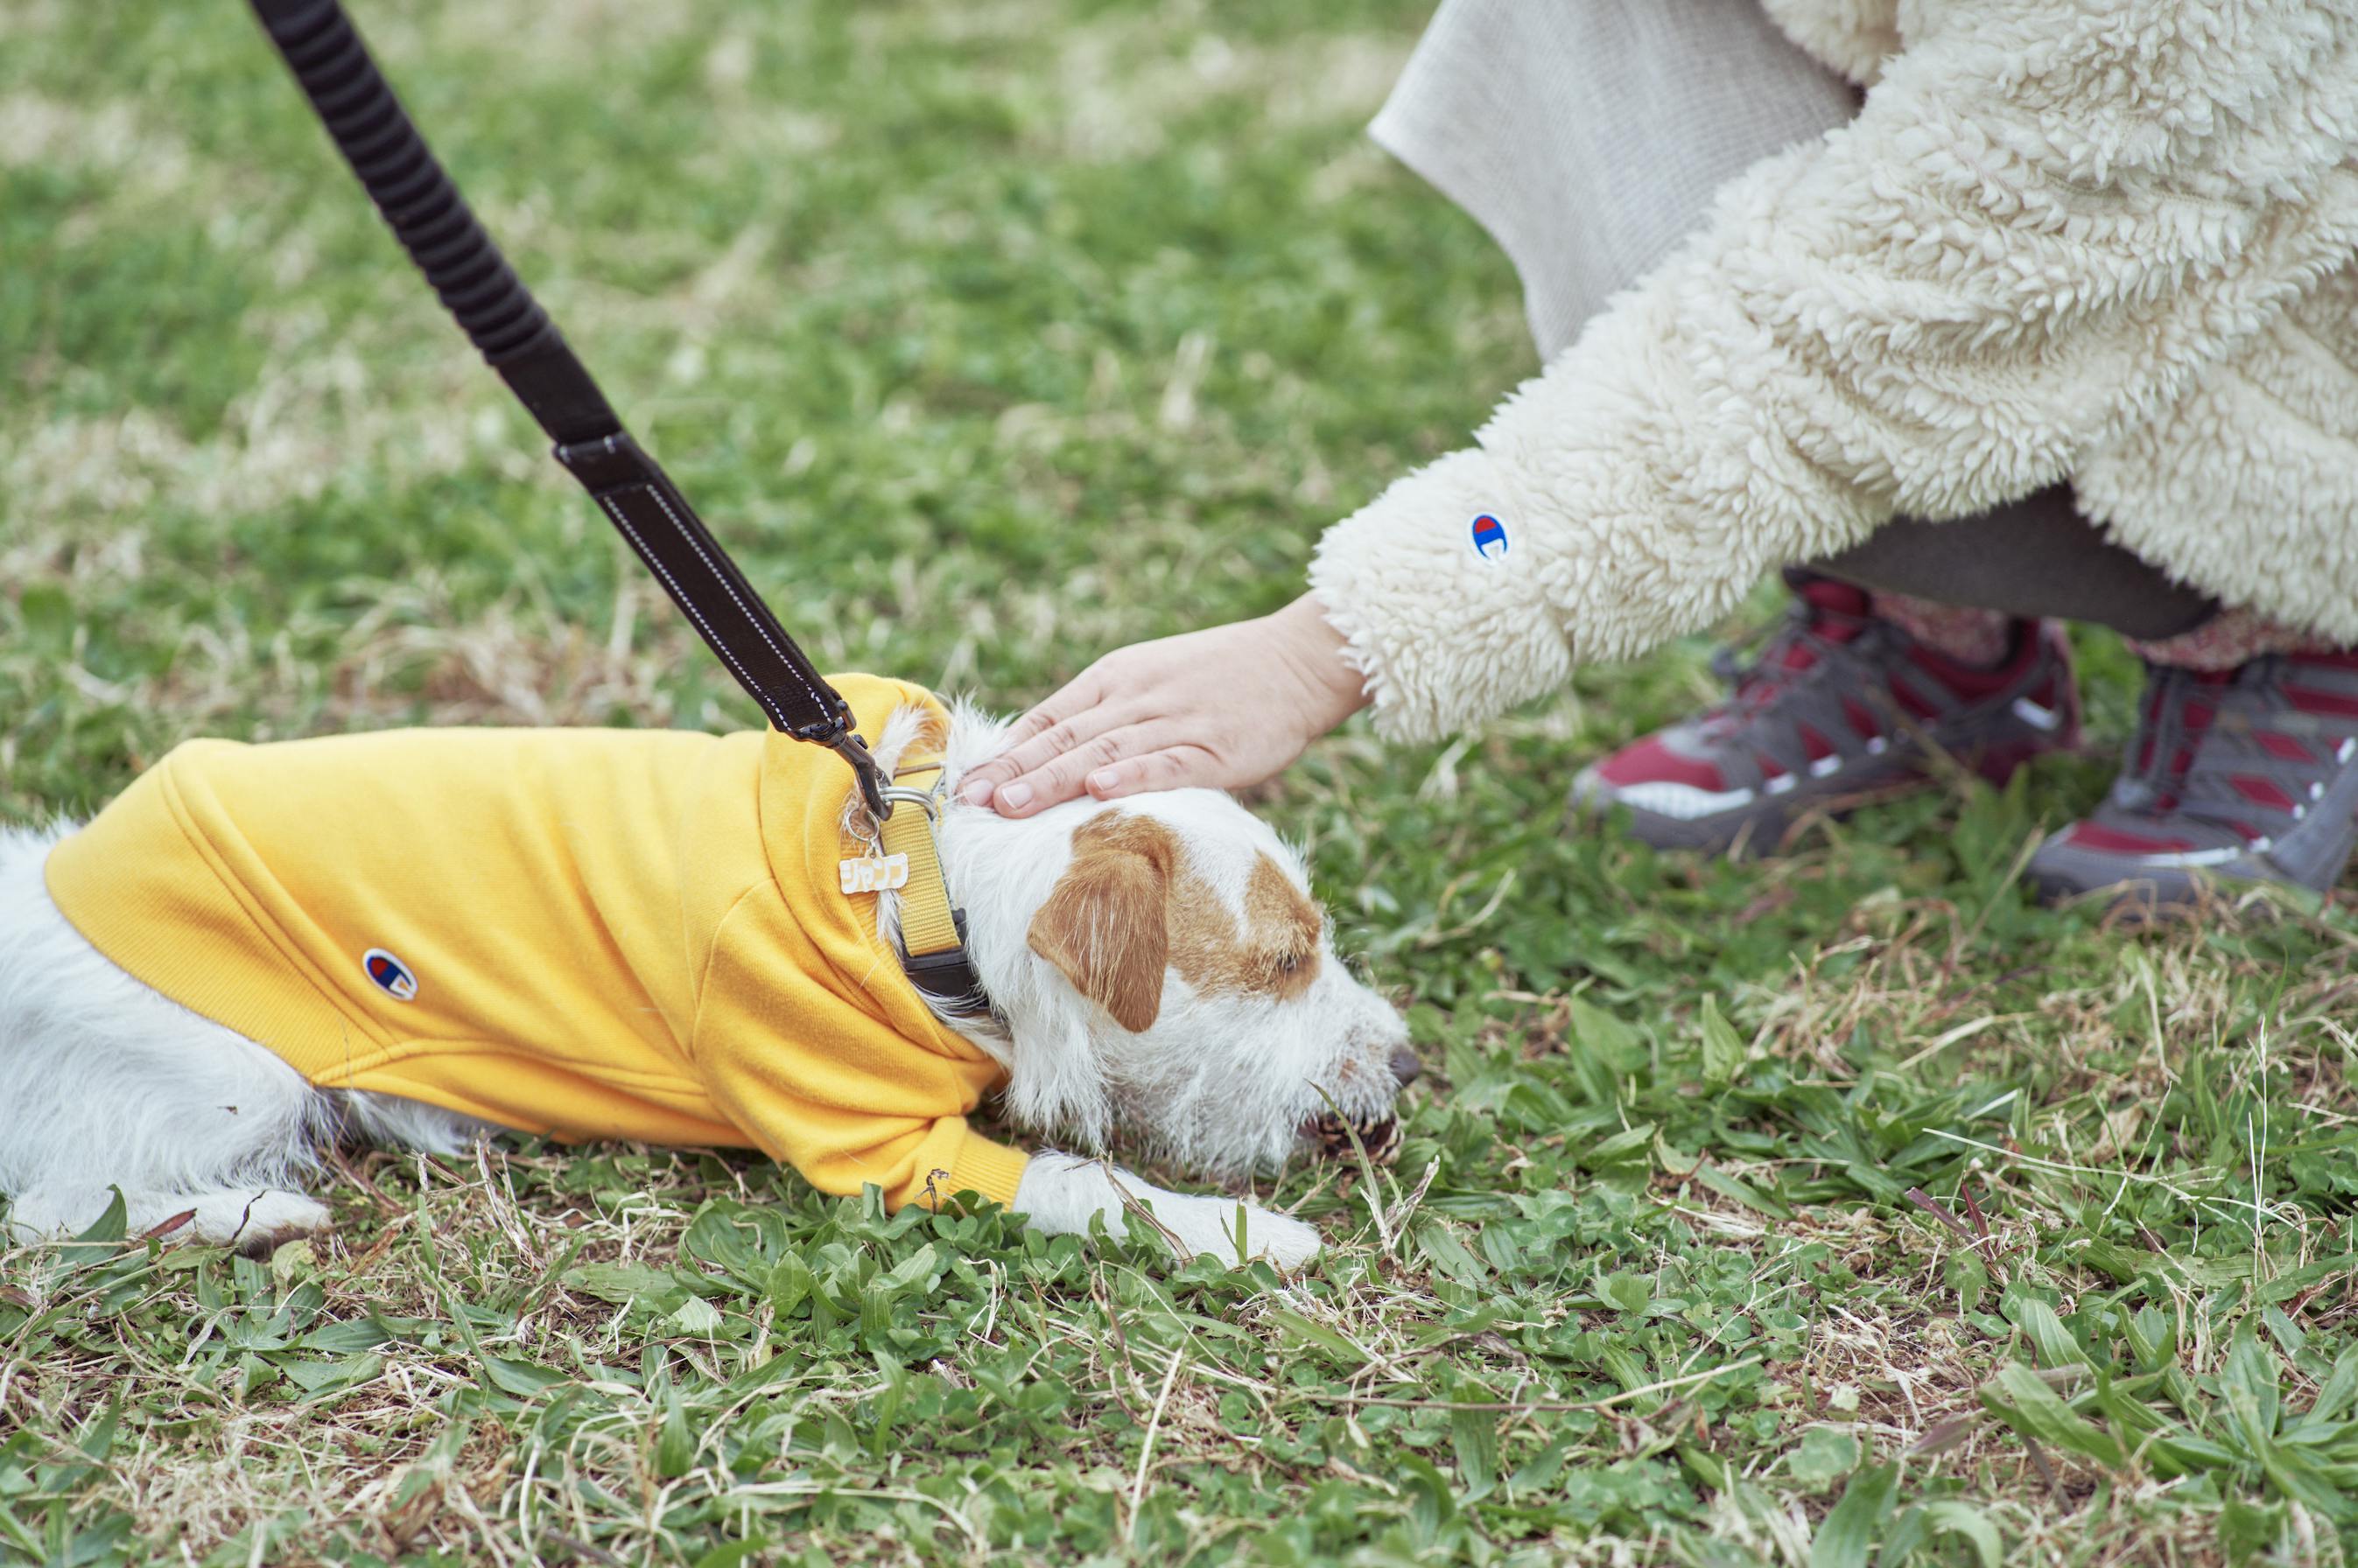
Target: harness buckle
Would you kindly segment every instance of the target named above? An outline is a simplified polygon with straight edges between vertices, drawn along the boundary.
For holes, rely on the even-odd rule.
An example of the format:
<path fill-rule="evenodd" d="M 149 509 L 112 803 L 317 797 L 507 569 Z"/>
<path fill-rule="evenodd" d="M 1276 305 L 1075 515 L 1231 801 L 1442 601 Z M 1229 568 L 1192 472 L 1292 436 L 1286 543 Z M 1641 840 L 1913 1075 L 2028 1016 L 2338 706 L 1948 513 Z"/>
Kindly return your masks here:
<path fill-rule="evenodd" d="M 903 955 L 903 969 L 914 987 L 961 1016 L 979 1016 L 996 1013 L 970 956 L 966 914 L 961 908 L 950 911 L 957 941 L 955 947 L 932 954 Z"/>

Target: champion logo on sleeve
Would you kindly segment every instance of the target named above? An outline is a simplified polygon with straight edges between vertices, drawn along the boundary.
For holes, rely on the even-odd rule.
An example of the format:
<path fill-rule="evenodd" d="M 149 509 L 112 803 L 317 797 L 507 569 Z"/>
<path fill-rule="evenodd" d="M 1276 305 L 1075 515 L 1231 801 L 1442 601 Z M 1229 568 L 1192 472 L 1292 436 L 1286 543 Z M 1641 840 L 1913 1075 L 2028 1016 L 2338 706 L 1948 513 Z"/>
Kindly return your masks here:
<path fill-rule="evenodd" d="M 1502 524 L 1494 515 L 1483 514 L 1474 518 L 1471 527 L 1472 544 L 1477 555 L 1487 559 L 1501 557 L 1509 551 L 1508 534 Z"/>
<path fill-rule="evenodd" d="M 409 1002 L 414 1000 L 417 993 L 417 981 L 408 966 L 392 953 L 381 948 L 371 948 L 362 956 L 364 972 L 378 987 L 397 1001 Z"/>

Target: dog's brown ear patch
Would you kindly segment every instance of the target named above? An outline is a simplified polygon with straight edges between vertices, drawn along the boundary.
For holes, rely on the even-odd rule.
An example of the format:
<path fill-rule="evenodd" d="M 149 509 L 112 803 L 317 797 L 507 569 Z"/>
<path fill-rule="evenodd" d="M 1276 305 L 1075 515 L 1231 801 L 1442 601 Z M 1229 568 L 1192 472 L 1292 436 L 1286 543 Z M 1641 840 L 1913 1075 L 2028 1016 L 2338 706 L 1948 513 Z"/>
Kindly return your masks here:
<path fill-rule="evenodd" d="M 1311 987 L 1319 967 L 1325 920 L 1316 904 L 1293 883 L 1269 854 L 1258 854 L 1245 894 L 1245 936 L 1256 983 L 1254 987 L 1285 1000 L 1299 996 Z"/>
<path fill-rule="evenodd" d="M 1059 969 L 1078 992 L 1105 1007 L 1122 1027 L 1135 1033 L 1150 1027 L 1158 1015 L 1170 946 L 1164 908 L 1175 846 L 1169 830 L 1152 819 L 1108 811 L 1075 831 L 1073 861 L 1028 928 L 1030 948 Z"/>
<path fill-rule="evenodd" d="M 1303 994 L 1314 981 L 1319 966 L 1323 920 L 1317 907 L 1292 883 L 1273 859 L 1259 854 L 1246 884 L 1242 925 L 1208 883 L 1183 864 L 1172 878 L 1169 916 L 1173 964 L 1194 990 L 1206 994 L 1259 994 L 1287 1001 Z"/>

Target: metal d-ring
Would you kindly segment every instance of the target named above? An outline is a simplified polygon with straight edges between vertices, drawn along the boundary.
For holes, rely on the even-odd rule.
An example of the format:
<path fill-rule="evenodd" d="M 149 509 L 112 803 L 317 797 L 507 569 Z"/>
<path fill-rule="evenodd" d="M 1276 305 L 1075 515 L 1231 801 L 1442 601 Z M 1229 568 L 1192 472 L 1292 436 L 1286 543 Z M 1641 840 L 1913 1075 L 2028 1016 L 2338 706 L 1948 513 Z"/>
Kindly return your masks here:
<path fill-rule="evenodd" d="M 940 802 L 935 792 L 914 789 L 895 785 L 885 785 L 881 791 L 884 800 L 889 803 L 907 802 L 918 805 L 926 814 L 930 822 L 939 822 Z"/>

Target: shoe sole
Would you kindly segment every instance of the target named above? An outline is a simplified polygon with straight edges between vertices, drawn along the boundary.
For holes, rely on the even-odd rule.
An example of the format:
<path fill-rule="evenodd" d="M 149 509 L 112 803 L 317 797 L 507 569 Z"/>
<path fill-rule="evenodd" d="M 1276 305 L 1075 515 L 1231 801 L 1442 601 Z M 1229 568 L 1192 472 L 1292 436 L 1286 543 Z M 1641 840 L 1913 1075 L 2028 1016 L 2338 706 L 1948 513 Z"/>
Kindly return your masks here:
<path fill-rule="evenodd" d="M 1601 822 L 1618 811 L 1629 812 L 1629 835 L 1662 851 L 1693 851 L 1743 859 L 1763 856 L 1779 847 L 1796 826 L 1815 814 L 1840 821 L 1858 811 L 1915 795 L 1939 784 L 1928 742 L 1903 751 L 1895 748 L 1882 772 L 1873 777 L 1801 787 L 1723 812 L 1686 819 L 1652 811 L 1622 800 L 1596 796 L 1585 771 L 1574 784 L 1571 803 L 1576 813 Z M 2036 757 L 2077 751 L 2080 738 L 2075 725 L 2050 742 L 2009 741 L 1995 750 L 1956 758 L 1958 764 L 1998 787 Z"/>
<path fill-rule="evenodd" d="M 2058 835 L 2034 854 L 2025 875 L 2042 903 L 2056 904 L 2113 891 L 2115 904 L 2139 904 L 2156 912 L 2190 909 L 2212 897 L 2233 897 L 2236 890 L 2260 885 L 2301 889 L 2322 896 L 2336 884 L 2358 845 L 2358 767 L 2348 768 L 2299 826 L 2266 854 L 2244 855 L 2198 867 L 2142 865 L 2126 857 L 2072 848 Z M 2308 868 L 2305 875 L 2288 870 L 2286 861 Z"/>

